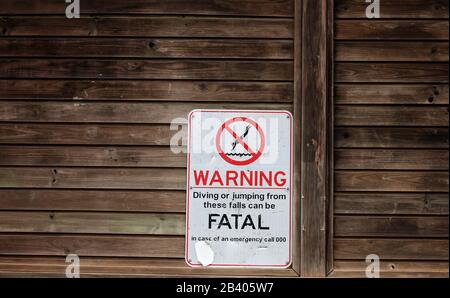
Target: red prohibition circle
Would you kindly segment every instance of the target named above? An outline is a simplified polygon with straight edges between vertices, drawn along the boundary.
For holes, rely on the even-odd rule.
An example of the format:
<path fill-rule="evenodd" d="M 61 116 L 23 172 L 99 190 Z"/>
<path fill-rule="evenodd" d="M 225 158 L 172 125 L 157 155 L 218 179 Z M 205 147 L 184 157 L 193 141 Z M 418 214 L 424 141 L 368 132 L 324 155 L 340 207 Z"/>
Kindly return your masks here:
<path fill-rule="evenodd" d="M 235 117 L 226 121 L 220 126 L 216 135 L 216 148 L 220 156 L 227 162 L 233 165 L 240 166 L 244 166 L 250 164 L 254 162 L 262 155 L 265 145 L 265 138 L 264 133 L 259 125 L 253 120 L 249 118 L 245 117 Z M 259 134 L 261 140 L 259 148 L 256 152 L 251 149 L 229 126 L 230 124 L 236 122 L 246 122 L 254 126 L 257 130 Z M 227 156 L 221 147 L 221 139 L 220 137 L 224 131 L 228 131 L 232 136 L 239 144 L 243 146 L 246 151 L 251 154 L 252 157 L 246 160 L 235 160 Z"/>

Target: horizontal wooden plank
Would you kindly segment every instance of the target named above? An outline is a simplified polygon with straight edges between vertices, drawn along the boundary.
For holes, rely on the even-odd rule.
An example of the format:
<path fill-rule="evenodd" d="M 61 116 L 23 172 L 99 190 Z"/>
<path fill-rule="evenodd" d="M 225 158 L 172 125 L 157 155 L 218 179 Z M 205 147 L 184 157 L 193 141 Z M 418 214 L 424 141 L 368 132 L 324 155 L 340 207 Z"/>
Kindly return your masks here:
<path fill-rule="evenodd" d="M 98 16 L 94 17 L 86 16 L 82 13 L 80 18 L 68 20 L 63 16 L 32 16 L 4 17 L 0 18 L 0 36 L 47 36 L 86 37 L 90 36 L 103 37 L 190 37 L 203 38 L 207 37 L 218 38 L 293 38 L 293 19 L 269 18 L 244 18 L 173 16 L 156 16 L 110 17 Z"/>
<path fill-rule="evenodd" d="M 277 16 L 290 17 L 293 13 L 293 0 L 229 0 L 225 1 L 217 0 L 167 0 L 163 1 L 153 0 L 135 0 L 132 2 L 126 2 L 119 0 L 91 0 L 81 4 L 80 8 L 84 14 L 98 14 L 190 14 L 223 15 L 240 15 L 263 16 Z M 15 0 L 2 0 L 1 10 L 3 15 L 26 14 L 60 14 L 65 11 L 67 4 L 57 0 L 48 0 L 44 2 L 37 2 L 33 0 L 22 0 L 19 6 Z"/>
<path fill-rule="evenodd" d="M 406 85 L 396 84 L 390 84 L 386 85 L 380 84 L 335 84 L 335 103 L 338 104 L 428 104 L 449 104 L 449 85 L 440 85 L 410 84 Z"/>
<path fill-rule="evenodd" d="M 376 127 L 335 127 L 335 147 L 340 148 L 350 148 L 354 147 L 367 148 L 416 148 L 449 148 L 448 133 L 448 128 L 398 128 Z"/>
<path fill-rule="evenodd" d="M 112 81 L 54 80 L 0 80 L 1 99 L 42 100 L 60 100 L 64 99 L 85 100 L 118 100 L 122 101 L 131 100 L 174 101 L 216 101 L 239 102 L 292 102 L 293 92 L 292 83 L 228 82 L 200 81 L 124 81 L 116 80 Z"/>
<path fill-rule="evenodd" d="M 138 277 L 153 276 L 157 277 L 192 276 L 246 277 L 250 276 L 285 277 L 297 277 L 297 274 L 292 269 L 250 268 L 209 268 L 206 270 L 203 268 L 192 268 L 187 266 L 183 259 L 155 258 L 119 258 L 97 257 L 83 257 L 80 267 L 80 277 L 121 277 L 125 276 Z M 30 277 L 34 276 L 39 277 L 65 277 L 65 271 L 67 264 L 64 257 L 8 256 L 0 256 L 0 276 L 5 277 L 19 276 L 20 277 Z"/>
<path fill-rule="evenodd" d="M 449 206 L 448 193 L 366 193 L 346 193 L 334 192 L 334 214 L 396 214 L 419 215 L 449 215 Z"/>
<path fill-rule="evenodd" d="M 448 192 L 449 188 L 449 172 L 427 172 L 423 171 L 419 172 L 407 171 L 339 171 L 341 170 L 335 172 L 335 191 L 394 191 L 417 192 L 423 191 L 426 192 Z"/>
<path fill-rule="evenodd" d="M 449 25 L 448 20 L 369 20 L 337 20 L 335 23 L 335 39 L 340 40 L 448 40 L 449 36 Z M 358 27 L 358 31 L 354 29 Z"/>
<path fill-rule="evenodd" d="M 449 262 L 433 261 L 386 261 L 380 260 L 380 269 L 379 273 L 381 278 L 444 278 L 449 276 Z M 366 271 L 368 264 L 364 260 L 359 261 L 334 261 L 333 266 L 334 264 L 333 271 L 329 277 L 342 278 L 366 278 Z"/>
<path fill-rule="evenodd" d="M 377 216 L 334 216 L 334 235 L 337 237 L 425 237 L 429 238 L 434 237 L 448 237 L 448 227 L 449 221 L 448 217 L 433 217 L 429 216 L 423 217 L 413 217 Z"/>
<path fill-rule="evenodd" d="M 278 110 L 291 110 L 292 106 L 288 104 L 250 103 L 246 104 L 232 103 L 184 103 L 162 102 L 130 103 L 124 104 L 120 102 L 82 102 L 78 101 L 66 102 L 33 102 L 29 101 L 23 102 L 7 101 L 3 101 L 0 110 L 0 121 L 29 122 L 79 122 L 102 123 L 134 123 L 169 124 L 175 121 L 175 123 L 187 123 L 181 119 L 187 119 L 189 112 L 195 109 L 225 109 Z"/>
<path fill-rule="evenodd" d="M 181 258 L 184 256 L 184 237 L 164 236 L 142 236 L 92 235 L 58 235 L 14 234 L 2 234 L 0 237 L 0 255 L 34 255 L 57 256 L 65 256 L 69 254 L 76 254 L 81 257 L 88 256 L 134 257 L 158 257 Z"/>
<path fill-rule="evenodd" d="M 127 168 L 46 168 L 32 167 L 34 168 L 22 167 L 17 168 L 11 167 L 0 167 L 0 188 L 83 188 L 88 189 L 92 188 L 113 189 L 153 189 L 176 190 L 184 190 L 186 185 L 186 169 L 135 168 L 133 169 Z"/>
<path fill-rule="evenodd" d="M 152 81 L 115 80 L 111 81 L 103 80 L 88 81 L 84 80 L 0 80 L 0 99 L 41 100 L 115 100 L 125 101 L 129 100 L 174 101 L 208 101 L 247 102 L 292 102 L 293 94 L 293 84 L 278 82 L 226 82 L 204 81 Z"/>
<path fill-rule="evenodd" d="M 339 62 L 335 64 L 335 81 L 338 83 L 342 83 L 346 82 L 351 83 L 356 82 L 365 83 L 369 82 L 374 83 L 448 83 L 448 64 L 440 63 L 363 63 L 349 62 L 347 63 Z"/>
<path fill-rule="evenodd" d="M 368 170 L 373 169 L 396 170 L 449 170 L 449 150 L 426 150 L 376 149 L 336 149 L 334 153 L 335 169 L 353 169 Z M 0 152 L 2 152 L 1 146 L 0 148 Z"/>
<path fill-rule="evenodd" d="M 347 260 L 352 259 L 356 259 L 365 260 L 366 256 L 370 254 L 375 254 L 379 255 L 381 260 L 448 260 L 448 250 L 449 240 L 428 239 L 338 239 L 334 239 L 334 255 L 335 259 L 343 259 Z"/>
<path fill-rule="evenodd" d="M 335 124 L 339 126 L 424 126 L 449 126 L 449 115 L 448 106 L 382 106 L 378 105 L 374 106 L 366 105 L 335 105 Z"/>
<path fill-rule="evenodd" d="M 115 60 L 103 59 L 99 60 L 93 59 L 12 59 L 2 58 L 0 62 L 0 78 L 34 78 L 59 79 L 68 78 L 91 79 L 185 79 L 200 80 L 204 79 L 211 80 L 260 80 L 289 81 L 293 79 L 293 63 L 289 61 L 258 61 L 216 60 L 169 60 L 165 59 L 159 60 Z"/>
<path fill-rule="evenodd" d="M 29 166 L 81 166 L 92 167 L 97 166 L 120 167 L 186 167 L 186 155 L 183 153 L 175 153 L 168 147 L 155 146 L 149 147 L 86 147 L 74 146 L 70 147 L 52 146 L 8 146 L 0 145 L 0 165 Z"/>
<path fill-rule="evenodd" d="M 90 145 L 170 145 L 170 141 L 177 133 L 181 136 L 187 136 L 187 130 L 186 126 L 173 127 L 172 131 L 169 125 L 114 125 L 100 124 L 96 125 L 79 123 L 75 124 L 41 124 L 37 123 L 27 124 L 4 124 L 0 123 L 0 144 L 65 144 Z"/>
<path fill-rule="evenodd" d="M 420 0 L 383 0 L 381 7 L 381 12 L 380 17 L 383 18 L 449 18 L 449 2 L 446 0 L 430 0 L 426 1 Z M 369 4 L 358 0 L 335 0 L 335 14 L 336 18 L 366 18 L 366 9 Z"/>
<path fill-rule="evenodd" d="M 448 42 L 398 42 L 392 41 L 388 42 L 368 41 L 353 41 L 349 42 L 345 41 L 339 41 L 335 43 L 335 61 L 363 61 L 367 62 L 372 61 L 390 61 L 395 62 L 399 61 L 410 62 L 442 62 L 449 61 L 449 46 Z"/>
<path fill-rule="evenodd" d="M 67 212 L 19 211 L 0 211 L 0 232 L 33 233 L 55 233 L 96 234 L 131 234 L 154 235 L 185 235 L 185 216 L 180 214 L 146 213 L 118 213 L 98 212 Z"/>
<path fill-rule="evenodd" d="M 63 211 L 111 211 L 144 212 L 164 212 L 168 213 L 175 212 L 181 213 L 185 212 L 185 201 L 186 195 L 184 191 L 123 191 L 101 190 L 60 190 L 38 189 L 0 189 L 0 210 L 40 210 Z"/>
<path fill-rule="evenodd" d="M 99 39 L 87 38 L 9 38 L 0 40 L 0 57 L 72 57 L 110 57 L 133 58 L 196 58 L 209 59 L 213 58 L 246 59 L 293 59 L 293 42 L 289 40 L 272 40 L 200 39 L 133 39 L 103 38 Z"/>

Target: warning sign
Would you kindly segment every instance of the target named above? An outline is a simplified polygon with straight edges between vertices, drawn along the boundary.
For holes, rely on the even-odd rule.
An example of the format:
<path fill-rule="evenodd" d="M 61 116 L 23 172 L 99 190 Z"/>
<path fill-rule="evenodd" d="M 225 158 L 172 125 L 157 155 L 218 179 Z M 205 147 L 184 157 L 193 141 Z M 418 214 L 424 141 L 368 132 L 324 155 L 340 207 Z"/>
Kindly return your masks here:
<path fill-rule="evenodd" d="M 210 266 L 221 267 L 230 266 L 287 267 L 291 264 L 292 178 L 292 115 L 286 111 L 194 110 L 189 114 L 187 173 L 186 257 L 186 263 L 191 266 Z"/>

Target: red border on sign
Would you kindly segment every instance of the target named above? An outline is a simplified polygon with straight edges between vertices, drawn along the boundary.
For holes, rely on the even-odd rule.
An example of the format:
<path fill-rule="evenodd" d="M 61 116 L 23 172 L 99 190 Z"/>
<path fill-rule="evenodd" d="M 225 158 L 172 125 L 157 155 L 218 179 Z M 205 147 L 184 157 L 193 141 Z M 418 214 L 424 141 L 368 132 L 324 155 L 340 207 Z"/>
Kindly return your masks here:
<path fill-rule="evenodd" d="M 188 150 L 187 155 L 187 171 L 186 214 L 185 253 L 185 263 L 190 267 L 202 267 L 202 264 L 193 264 L 188 261 L 189 249 L 188 243 L 189 235 L 189 228 L 190 186 L 190 149 L 191 129 L 192 127 L 191 122 L 193 114 L 197 112 L 204 112 L 227 113 L 233 112 L 238 113 L 244 113 L 265 114 L 269 113 L 282 114 L 288 114 L 290 121 L 290 162 L 289 166 L 290 172 L 289 191 L 290 191 L 289 214 L 289 239 L 288 243 L 289 253 L 289 259 L 287 264 L 277 265 L 256 265 L 248 264 L 244 265 L 240 264 L 219 264 L 211 263 L 208 267 L 264 267 L 268 268 L 272 267 L 281 268 L 287 268 L 291 266 L 292 262 L 292 197 L 293 193 L 292 186 L 293 177 L 292 173 L 293 161 L 293 117 L 291 113 L 287 111 L 275 111 L 267 110 L 263 111 L 259 110 L 204 110 L 199 109 L 190 111 L 188 118 L 188 137 L 187 146 Z"/>
<path fill-rule="evenodd" d="M 254 162 L 262 155 L 265 145 L 265 137 L 264 133 L 259 125 L 253 120 L 249 118 L 245 117 L 234 117 L 224 122 L 221 126 L 220 126 L 216 135 L 216 148 L 220 156 L 227 162 L 233 165 L 239 166 L 243 166 L 248 165 Z M 248 144 L 243 141 L 230 127 L 230 124 L 237 122 L 246 122 L 254 126 L 257 130 L 259 134 L 261 140 L 259 148 L 256 152 L 250 148 Z M 240 160 L 235 160 L 226 155 L 226 154 L 221 147 L 221 140 L 220 136 L 224 131 L 228 131 L 236 141 L 240 143 L 248 153 L 250 153 L 252 157 L 246 160 L 238 161 Z"/>

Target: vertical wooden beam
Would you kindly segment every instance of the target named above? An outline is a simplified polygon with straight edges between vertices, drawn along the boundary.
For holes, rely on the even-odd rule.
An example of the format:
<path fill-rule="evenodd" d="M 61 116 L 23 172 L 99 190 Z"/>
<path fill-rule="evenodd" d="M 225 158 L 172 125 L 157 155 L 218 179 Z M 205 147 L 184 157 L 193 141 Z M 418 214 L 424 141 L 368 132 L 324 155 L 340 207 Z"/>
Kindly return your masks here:
<path fill-rule="evenodd" d="M 329 114 L 328 99 L 329 94 L 328 43 L 329 43 L 327 14 L 330 3 L 326 0 L 303 0 L 302 23 L 302 161 L 302 180 L 301 191 L 302 195 L 301 212 L 301 275 L 307 277 L 321 277 L 326 276 L 327 233 L 326 228 L 327 218 L 326 216 L 328 195 L 328 159 L 327 142 Z"/>
<path fill-rule="evenodd" d="M 293 214 L 293 242 L 292 246 L 293 252 L 293 257 L 292 268 L 300 276 L 301 252 L 301 211 L 300 207 L 301 201 L 301 143 L 301 137 L 302 101 L 302 95 L 301 91 L 302 77 L 301 67 L 302 59 L 302 29 L 302 0 L 294 0 L 295 9 L 294 22 L 294 100 L 293 104 L 294 126 L 294 151 L 293 196 Z"/>
<path fill-rule="evenodd" d="M 333 271 L 334 265 L 333 240 L 334 236 L 334 154 L 334 6 L 334 0 L 328 0 L 327 17 L 327 62 L 328 80 L 327 84 L 328 88 L 327 97 L 327 117 L 328 121 L 327 126 L 327 152 L 328 156 L 327 161 L 328 161 L 327 170 L 327 187 L 328 195 L 327 193 L 326 220 L 327 218 L 326 227 L 327 232 L 326 249 L 326 274 L 328 275 Z"/>

